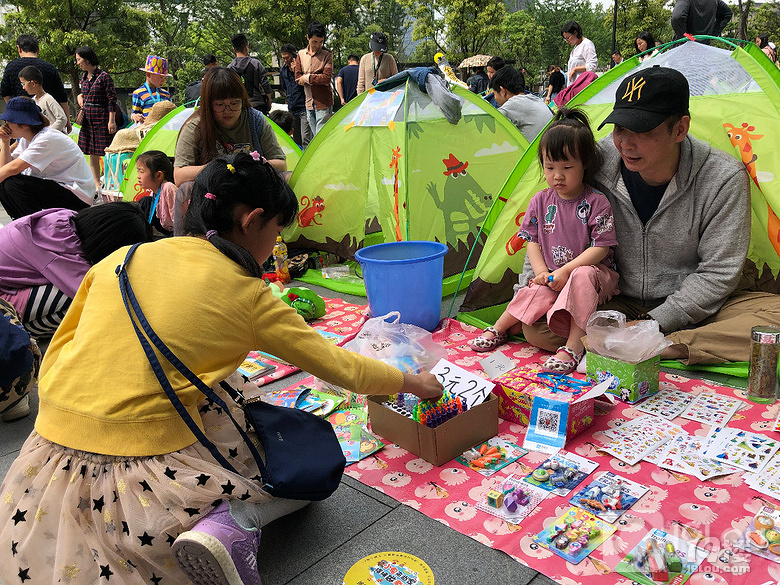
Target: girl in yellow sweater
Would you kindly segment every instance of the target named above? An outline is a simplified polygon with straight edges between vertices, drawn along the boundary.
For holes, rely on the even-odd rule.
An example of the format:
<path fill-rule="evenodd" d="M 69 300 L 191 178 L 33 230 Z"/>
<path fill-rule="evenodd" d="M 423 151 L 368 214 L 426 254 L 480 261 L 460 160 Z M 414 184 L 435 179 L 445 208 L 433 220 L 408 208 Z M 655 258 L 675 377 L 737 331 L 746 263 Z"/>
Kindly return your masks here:
<path fill-rule="evenodd" d="M 34 430 L 11 467 L 0 490 L 0 578 L 9 584 L 28 580 L 35 585 L 66 582 L 73 585 L 113 582 L 196 583 L 259 584 L 256 558 L 261 526 L 303 506 L 306 502 L 273 498 L 258 484 L 259 471 L 247 448 L 222 410 L 204 402 L 198 390 L 165 362 L 166 374 L 183 405 L 239 473 L 225 471 L 187 428 L 162 390 L 137 339 L 122 300 L 115 270 L 125 259 L 126 247 L 107 257 L 87 273 L 44 358 L 39 385 L 40 409 Z M 413 376 L 334 346 L 306 324 L 296 311 L 274 297 L 260 278 L 260 264 L 270 255 L 277 236 L 296 216 L 297 200 L 287 184 L 268 163 L 245 154 L 214 160 L 197 176 L 185 224 L 190 237 L 169 238 L 140 246 L 127 269 L 136 297 L 154 331 L 202 381 L 211 387 L 232 374 L 251 349 L 264 350 L 330 382 L 361 393 L 410 392 L 424 398 L 438 397 L 442 387 L 430 373 Z"/>

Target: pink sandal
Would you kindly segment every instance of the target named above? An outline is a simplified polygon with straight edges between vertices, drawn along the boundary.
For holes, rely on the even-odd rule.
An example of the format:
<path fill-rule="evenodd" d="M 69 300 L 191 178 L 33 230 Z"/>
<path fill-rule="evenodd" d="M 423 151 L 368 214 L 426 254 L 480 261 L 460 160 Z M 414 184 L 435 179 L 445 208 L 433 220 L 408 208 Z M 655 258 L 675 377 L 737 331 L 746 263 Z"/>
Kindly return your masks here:
<path fill-rule="evenodd" d="M 562 360 L 554 356 L 556 355 L 551 356 L 543 363 L 542 368 L 544 372 L 567 374 L 573 372 L 577 367 L 585 354 L 584 350 L 578 354 L 576 353 L 570 348 L 566 346 L 561 346 L 556 350 L 556 354 L 559 352 L 563 352 L 570 356 L 572 360 Z"/>
<path fill-rule="evenodd" d="M 494 334 L 492 338 L 487 338 L 483 335 L 481 335 L 472 340 L 469 345 L 475 352 L 487 352 L 495 349 L 506 342 L 508 338 L 507 333 L 499 333 L 494 327 L 490 326 L 483 331 Z"/>

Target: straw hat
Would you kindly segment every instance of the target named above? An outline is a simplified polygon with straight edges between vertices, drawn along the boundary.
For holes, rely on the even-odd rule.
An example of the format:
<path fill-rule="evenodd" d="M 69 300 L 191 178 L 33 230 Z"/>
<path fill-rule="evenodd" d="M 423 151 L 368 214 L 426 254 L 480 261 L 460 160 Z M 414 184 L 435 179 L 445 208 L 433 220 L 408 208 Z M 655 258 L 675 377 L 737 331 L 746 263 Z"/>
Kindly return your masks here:
<path fill-rule="evenodd" d="M 163 118 L 177 107 L 173 102 L 167 100 L 163 101 L 159 101 L 152 106 L 151 110 L 144 121 L 142 127 L 152 126 Z"/>
<path fill-rule="evenodd" d="M 105 153 L 132 152 L 140 145 L 141 139 L 138 135 L 135 128 L 120 129 L 115 135 L 109 147 L 105 149 Z"/>
<path fill-rule="evenodd" d="M 149 73 L 158 74 L 168 77 L 173 76 L 168 73 L 168 64 L 167 59 L 153 55 L 148 55 L 147 58 L 145 67 L 138 70 Z"/>

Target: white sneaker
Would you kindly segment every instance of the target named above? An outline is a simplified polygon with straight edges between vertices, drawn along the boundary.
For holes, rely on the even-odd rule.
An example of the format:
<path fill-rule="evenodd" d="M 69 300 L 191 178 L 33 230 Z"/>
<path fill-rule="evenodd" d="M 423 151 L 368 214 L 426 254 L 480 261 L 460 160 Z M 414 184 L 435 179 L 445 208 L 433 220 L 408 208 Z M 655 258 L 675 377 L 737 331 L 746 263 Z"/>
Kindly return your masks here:
<path fill-rule="evenodd" d="M 31 411 L 29 400 L 29 395 L 25 395 L 19 402 L 1 415 L 0 418 L 3 422 L 12 422 L 23 418 L 29 415 Z"/>

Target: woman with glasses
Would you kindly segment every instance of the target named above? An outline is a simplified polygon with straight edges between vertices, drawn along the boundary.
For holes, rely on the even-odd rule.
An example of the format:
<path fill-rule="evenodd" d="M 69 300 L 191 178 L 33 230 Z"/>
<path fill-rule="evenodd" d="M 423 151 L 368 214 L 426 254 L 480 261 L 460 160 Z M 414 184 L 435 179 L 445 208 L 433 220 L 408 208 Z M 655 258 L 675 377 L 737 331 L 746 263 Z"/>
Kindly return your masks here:
<path fill-rule="evenodd" d="M 269 123 L 261 113 L 251 107 L 245 87 L 240 77 L 233 71 L 224 67 L 214 67 L 209 69 L 203 79 L 200 106 L 184 124 L 179 133 L 176 146 L 174 164 L 174 181 L 179 186 L 193 180 L 206 164 L 221 155 L 256 152 L 267 159 L 270 164 L 280 171 L 286 171 L 286 158 Z"/>
<path fill-rule="evenodd" d="M 572 85 L 579 75 L 587 71 L 595 71 L 598 65 L 597 57 L 594 43 L 590 40 L 584 37 L 581 27 L 576 21 L 570 21 L 563 25 L 561 32 L 563 38 L 565 42 L 572 46 L 567 68 L 568 78 L 568 86 Z"/>

